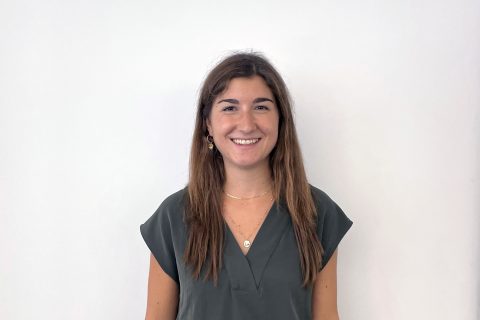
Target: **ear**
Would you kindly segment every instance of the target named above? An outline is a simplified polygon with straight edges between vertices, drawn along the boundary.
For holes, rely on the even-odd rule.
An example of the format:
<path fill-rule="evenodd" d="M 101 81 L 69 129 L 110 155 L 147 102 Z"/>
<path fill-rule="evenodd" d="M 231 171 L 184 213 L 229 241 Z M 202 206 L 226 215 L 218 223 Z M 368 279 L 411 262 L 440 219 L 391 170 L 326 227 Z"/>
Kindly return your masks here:
<path fill-rule="evenodd" d="M 210 119 L 208 118 L 207 117 L 206 122 L 208 133 L 210 135 L 212 135 L 213 129 L 212 131 Z"/>

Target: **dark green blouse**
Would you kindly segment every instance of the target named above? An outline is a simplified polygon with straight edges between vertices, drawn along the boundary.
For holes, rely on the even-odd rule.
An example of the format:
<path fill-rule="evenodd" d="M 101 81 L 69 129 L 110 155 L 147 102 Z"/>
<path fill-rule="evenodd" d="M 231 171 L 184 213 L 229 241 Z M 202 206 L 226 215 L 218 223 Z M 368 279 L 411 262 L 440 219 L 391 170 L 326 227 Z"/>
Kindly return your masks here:
<path fill-rule="evenodd" d="M 179 302 L 177 319 L 184 320 L 258 320 L 273 319 L 278 320 L 311 319 L 311 306 L 312 286 L 302 287 L 302 275 L 297 246 L 290 216 L 283 202 L 273 204 L 258 232 L 247 254 L 243 254 L 227 224 L 225 222 L 225 244 L 222 268 L 216 288 L 211 281 L 204 281 L 202 273 L 198 280 L 193 279 L 191 273 L 182 260 L 187 238 L 186 226 L 183 220 L 184 200 L 187 191 L 186 187 L 166 198 L 153 215 L 140 227 L 141 233 L 150 250 L 162 268 L 179 286 Z M 341 209 L 326 193 L 312 186 L 311 188 L 317 208 L 317 233 L 325 252 L 322 263 L 325 266 L 341 240 L 353 223 Z"/>

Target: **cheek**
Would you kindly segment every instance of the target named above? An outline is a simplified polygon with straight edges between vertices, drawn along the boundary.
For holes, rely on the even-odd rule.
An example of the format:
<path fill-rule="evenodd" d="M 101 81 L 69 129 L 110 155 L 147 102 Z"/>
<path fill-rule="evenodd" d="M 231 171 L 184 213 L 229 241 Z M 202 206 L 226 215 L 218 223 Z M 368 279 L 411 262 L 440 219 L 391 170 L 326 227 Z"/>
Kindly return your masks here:
<path fill-rule="evenodd" d="M 211 124 L 212 133 L 216 136 L 221 136 L 227 134 L 231 129 L 232 125 L 225 119 L 220 118 L 222 117 L 216 117 L 212 119 Z"/>
<path fill-rule="evenodd" d="M 273 141 L 274 141 L 273 145 L 275 146 L 277 144 L 278 140 L 278 130 L 275 130 Z"/>
<path fill-rule="evenodd" d="M 276 123 L 276 124 L 273 129 L 272 134 L 274 137 L 274 141 L 275 141 L 274 145 L 276 145 L 278 141 L 279 133 L 279 124 L 278 117 Z"/>
<path fill-rule="evenodd" d="M 217 116 L 211 113 L 207 123 L 211 134 L 213 135 L 217 133 L 219 130 L 218 128 L 219 120 Z"/>
<path fill-rule="evenodd" d="M 273 136 L 275 136 L 275 140 L 276 139 L 278 138 L 279 126 L 279 121 L 278 117 L 275 117 L 275 118 L 271 120 L 270 125 L 270 131 Z"/>

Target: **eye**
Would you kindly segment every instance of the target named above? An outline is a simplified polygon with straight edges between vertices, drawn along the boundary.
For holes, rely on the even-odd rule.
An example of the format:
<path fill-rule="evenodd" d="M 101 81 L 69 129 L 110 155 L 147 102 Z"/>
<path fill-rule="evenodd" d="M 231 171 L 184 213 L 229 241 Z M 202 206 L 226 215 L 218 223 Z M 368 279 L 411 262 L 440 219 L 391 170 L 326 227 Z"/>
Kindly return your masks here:
<path fill-rule="evenodd" d="M 264 111 L 271 109 L 267 106 L 263 105 L 259 105 L 254 108 L 257 110 L 266 110 Z"/>
<path fill-rule="evenodd" d="M 227 107 L 223 107 L 222 110 L 223 111 L 230 112 L 228 111 L 233 111 L 235 110 L 235 106 L 225 106 Z"/>

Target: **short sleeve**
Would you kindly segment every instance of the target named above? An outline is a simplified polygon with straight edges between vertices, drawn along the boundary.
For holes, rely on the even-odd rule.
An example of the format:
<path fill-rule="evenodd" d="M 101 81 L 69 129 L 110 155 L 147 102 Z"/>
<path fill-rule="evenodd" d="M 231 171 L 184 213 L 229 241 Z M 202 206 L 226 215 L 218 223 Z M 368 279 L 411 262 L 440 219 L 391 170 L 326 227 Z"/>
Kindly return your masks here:
<path fill-rule="evenodd" d="M 324 250 L 324 254 L 322 258 L 322 269 L 327 264 L 340 242 L 352 225 L 353 223 L 336 203 L 324 192 L 313 187 L 312 188 L 313 193 L 317 208 L 317 234 Z"/>
<path fill-rule="evenodd" d="M 139 227 L 143 238 L 151 252 L 165 273 L 169 275 L 174 281 L 179 282 L 174 246 L 172 234 L 172 222 L 169 216 L 169 208 L 165 200 L 152 216 L 144 223 Z"/>

